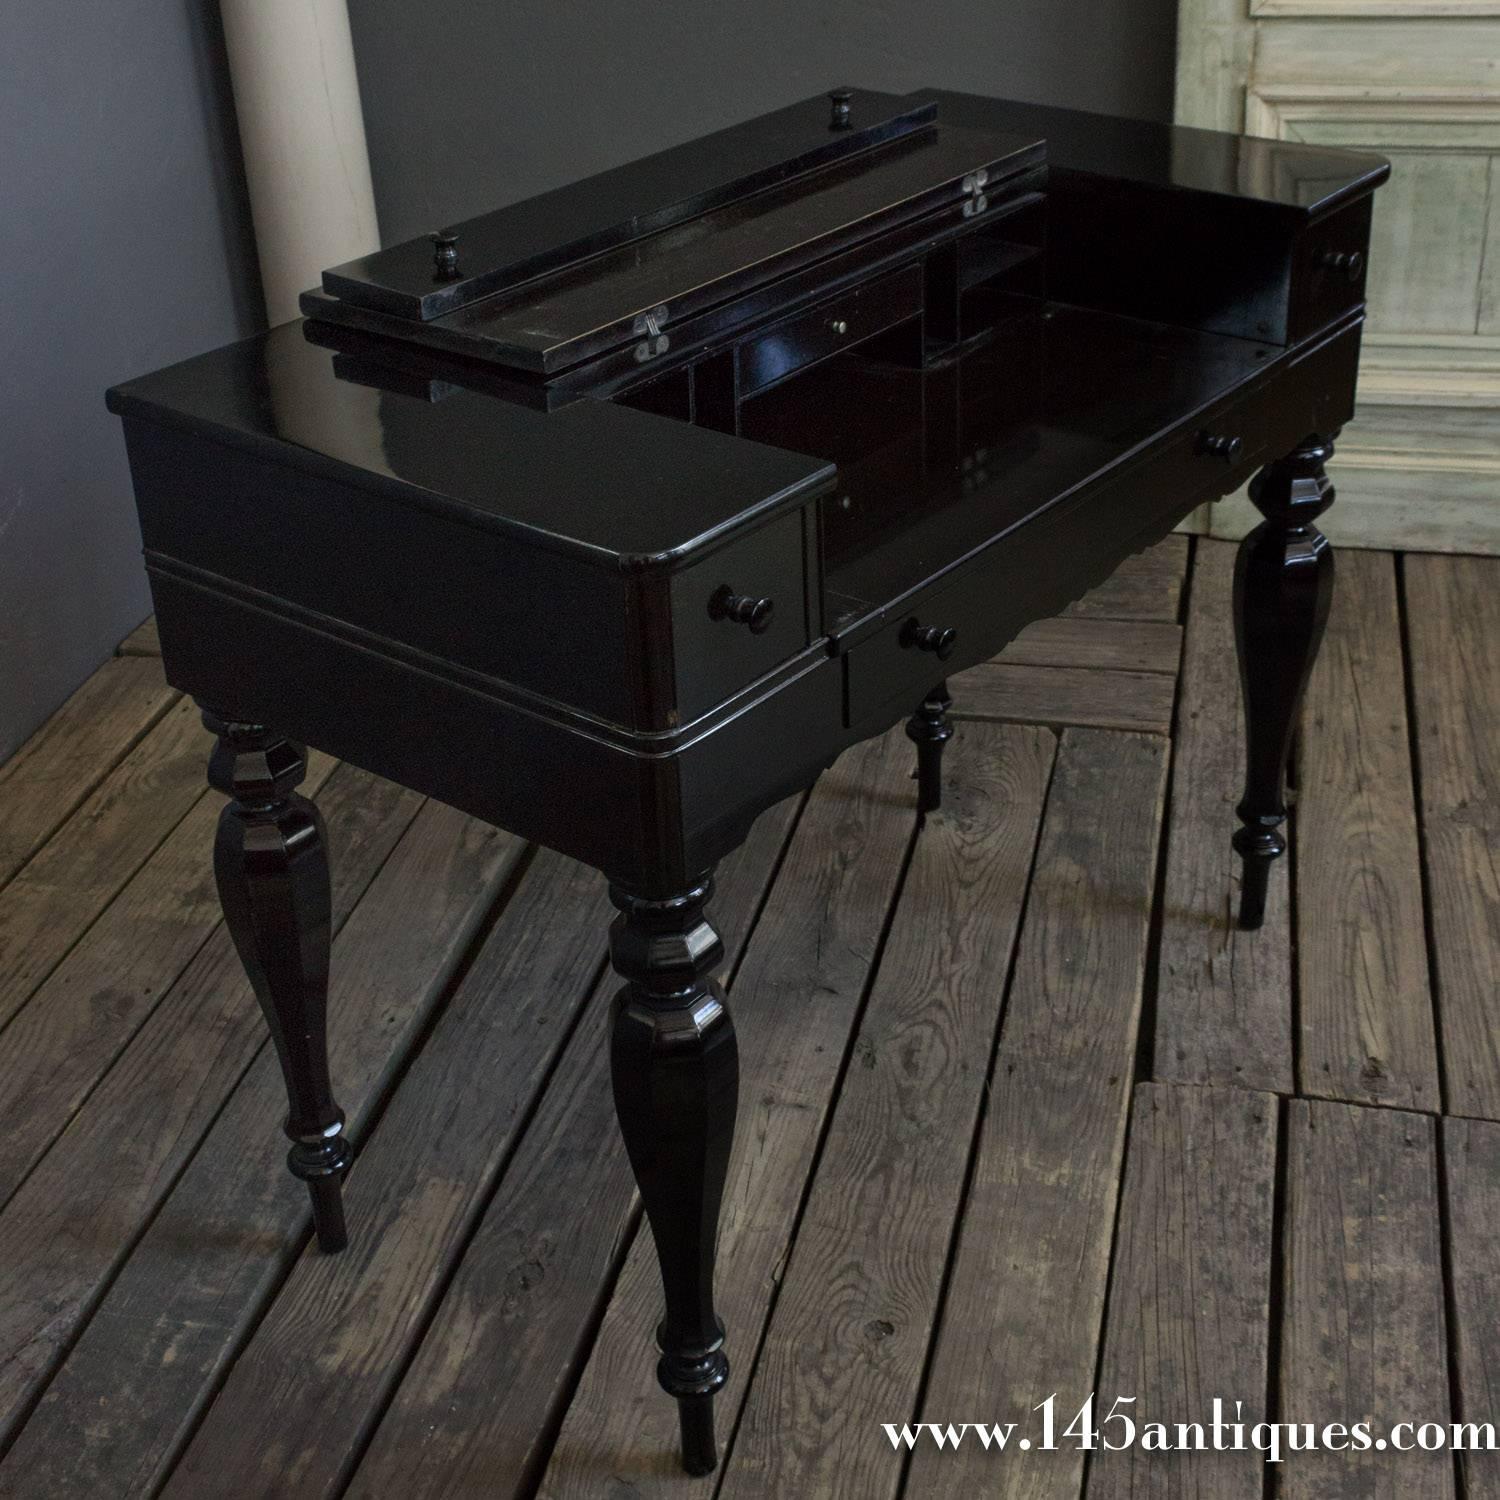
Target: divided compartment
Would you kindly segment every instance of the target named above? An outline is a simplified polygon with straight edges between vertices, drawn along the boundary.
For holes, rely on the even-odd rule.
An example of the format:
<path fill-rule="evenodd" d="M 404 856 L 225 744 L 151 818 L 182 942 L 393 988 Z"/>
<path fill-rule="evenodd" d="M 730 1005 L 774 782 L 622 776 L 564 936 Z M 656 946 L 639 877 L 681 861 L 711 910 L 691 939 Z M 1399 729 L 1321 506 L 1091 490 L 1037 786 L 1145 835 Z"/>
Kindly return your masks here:
<path fill-rule="evenodd" d="M 992 482 L 1034 452 L 1041 409 L 1043 333 L 1038 304 L 1033 303 L 1033 317 L 1014 317 L 960 357 L 901 362 L 883 340 L 840 355 L 745 401 L 740 412 L 740 435 L 834 461 L 839 467 L 839 485 L 819 503 L 825 633 L 837 633 L 993 534 L 997 523 Z"/>
<path fill-rule="evenodd" d="M 1027 522 L 1156 438 L 1187 436 L 1187 489 L 1211 491 L 1222 470 L 1193 446 L 1191 421 L 1260 369 L 1275 350 L 1266 344 L 1046 301 L 1046 204 L 1040 196 L 975 222 L 973 228 L 908 263 L 856 284 L 616 396 L 622 402 L 837 464 L 838 485 L 816 503 L 816 527 L 808 527 L 811 633 L 831 636 L 840 651 L 1014 527 Z"/>
<path fill-rule="evenodd" d="M 924 263 L 925 338 L 930 351 L 939 352 L 974 338 L 1017 314 L 1024 313 L 1045 295 L 1046 202 L 1036 194 L 979 221 L 971 232 L 928 253 Z"/>

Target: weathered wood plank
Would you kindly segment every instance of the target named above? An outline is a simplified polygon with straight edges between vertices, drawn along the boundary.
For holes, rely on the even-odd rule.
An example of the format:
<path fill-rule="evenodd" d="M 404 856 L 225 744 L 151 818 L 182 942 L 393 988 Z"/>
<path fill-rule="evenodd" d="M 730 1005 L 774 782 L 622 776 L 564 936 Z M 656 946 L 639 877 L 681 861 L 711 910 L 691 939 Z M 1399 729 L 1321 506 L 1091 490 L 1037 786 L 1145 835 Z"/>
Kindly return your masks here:
<path fill-rule="evenodd" d="M 284 1108 L 274 1057 L 265 1043 L 264 1026 L 225 930 L 216 932 L 0 1216 L 0 1261 L 19 1269 L 0 1288 L 0 1439 L 9 1439 L 31 1399 L 44 1384 L 211 1127 L 235 1149 L 219 1156 L 202 1198 L 210 1202 L 259 1160 L 269 1168 L 281 1155 L 275 1126 Z M 378 1067 L 407 1042 L 416 1000 L 409 980 L 392 995 L 386 987 L 397 929 L 420 926 L 407 940 L 439 965 L 448 951 L 440 936 L 444 920 L 476 920 L 509 858 L 514 841 L 475 831 L 444 808 L 418 818 L 410 841 L 400 838 L 411 821 L 412 795 L 350 769 L 331 784 L 323 800 L 327 821 L 341 825 L 342 858 L 334 873 L 335 920 L 342 929 L 352 908 L 380 874 L 370 913 L 352 934 L 341 930 L 335 951 L 337 996 L 330 1017 L 339 1094 L 353 1114 Z M 231 1225 L 224 1238 L 204 1245 L 202 1201 L 183 1204 L 172 1249 L 201 1276 L 215 1246 L 264 1266 L 265 1243 L 248 1246 Z M 428 909 L 436 893 L 420 883 L 451 860 L 462 872 L 471 903 L 454 896 L 455 918 Z M 191 1275 L 179 1264 L 174 1279 L 154 1283 L 155 1298 L 172 1302 Z M 262 1089 L 253 1123 L 222 1107 L 226 1098 L 242 1099 Z M 282 1198 L 305 1212 L 306 1197 L 284 1180 Z M 131 1327 L 131 1352 L 139 1359 L 143 1327 Z M 373 798 L 389 810 L 373 821 L 366 809 Z M 434 933 L 419 921 L 430 915 Z"/>
<path fill-rule="evenodd" d="M 1293 856 L 1296 861 L 1300 1016 L 1299 1093 L 1436 1111 L 1440 1106 L 1434 1022 L 1428 978 L 1420 867 L 1393 560 L 1388 554 L 1364 552 L 1342 556 L 1327 634 L 1309 683 L 1298 758 L 1299 786 Z"/>
<path fill-rule="evenodd" d="M 1012 665 L 994 661 L 970 669 L 950 680 L 955 718 L 987 721 L 1110 728 L 1164 735 L 1170 734 L 1176 679 L 1158 674 Z"/>
<path fill-rule="evenodd" d="M 116 649 L 117 656 L 160 657 L 161 651 L 159 635 L 154 614 L 145 620 L 120 643 Z"/>
<path fill-rule="evenodd" d="M 244 1319 L 270 1295 L 306 1239 L 310 1218 L 306 1197 L 288 1178 L 276 1124 L 285 1106 L 279 1071 L 270 1048 L 263 1046 L 113 1283 L 0 1469 L 0 1495 L 9 1485 L 36 1497 L 75 1494 L 80 1483 L 94 1495 L 132 1496 L 151 1491 L 186 1437 L 242 1336 Z M 335 948 L 330 1014 L 332 1066 L 350 1137 L 358 1145 L 382 1091 L 420 1032 L 484 915 L 507 879 L 520 849 L 516 841 L 434 802 L 417 815 L 345 925 Z"/>
<path fill-rule="evenodd" d="M 917 1399 L 1003 997 L 1056 745 L 1046 730 L 977 727 L 960 730 L 946 751 L 943 809 L 926 819 L 915 849 L 770 1325 L 720 1494 L 726 1500 L 773 1495 L 895 1495 L 902 1475 L 903 1457 L 875 1438 L 881 1421 L 911 1410 Z"/>
<path fill-rule="evenodd" d="M 1495 976 L 1500 967 L 1500 671 L 1500 560 L 1411 556 L 1404 559 L 1413 704 L 1420 775 L 1421 823 L 1424 837 L 1448 1111 L 1500 1120 L 1500 1044 Z"/>
<path fill-rule="evenodd" d="M 82 1474 L 90 1494 L 125 1497 L 154 1492 L 255 1316 L 307 1239 L 310 1220 L 306 1197 L 288 1180 L 275 1126 L 285 1100 L 274 1055 L 264 1046 L 124 1267 L 0 1471 L 0 1494 L 12 1472 L 24 1493 L 39 1496 L 73 1494 Z M 426 803 L 347 923 L 335 952 L 330 1013 L 332 1065 L 351 1140 L 359 1145 L 383 1092 L 427 1023 L 487 911 L 503 889 L 521 849 L 518 840 L 436 803 Z"/>
<path fill-rule="evenodd" d="M 1180 599 L 1189 551 L 1188 537 L 1174 534 L 1156 545 L 1127 559 L 1108 580 L 1068 607 L 1065 613 L 1103 618 L 1172 621 L 1178 620 Z"/>
<path fill-rule="evenodd" d="M 212 795 L 198 802 L 40 987 L 0 1037 L 0 1205 L 7 1200 L 218 925 L 220 909 L 209 855 L 223 798 Z M 318 795 L 336 763 L 314 753 L 303 790 L 309 797 Z M 382 801 L 371 798 L 366 816 L 382 813 Z M 343 851 L 335 845 L 330 852 L 336 864 Z"/>
<path fill-rule="evenodd" d="M 738 1372 L 716 1399 L 720 1431 L 730 1431 L 786 1252 L 821 1128 L 914 827 L 910 744 L 899 729 L 847 752 L 819 782 L 799 825 L 736 984 L 734 1006 L 742 1066 L 739 1122 L 721 1224 L 718 1257 L 718 1302 Z M 659 1279 L 649 1233 L 637 1234 L 542 1481 L 540 1494 L 596 1499 L 617 1474 L 628 1475 L 638 1497 L 674 1494 L 681 1488 L 675 1406 L 655 1387 L 651 1333 L 661 1313 Z"/>
<path fill-rule="evenodd" d="M 1127 1410 L 1137 1423 L 1190 1424 L 1210 1421 L 1214 1399 L 1244 1403 L 1238 1414 L 1249 1425 L 1265 1420 L 1266 1408 L 1278 1101 L 1274 1095 L 1234 1089 L 1142 1084 L 1135 1092 L 1129 1152 L 1114 1256 L 1099 1391 L 1106 1410 L 1117 1395 L 1135 1398 Z M 1139 1445 L 1121 1451 L 1095 1451 L 1089 1468 L 1087 1500 L 1262 1500 L 1266 1463 L 1257 1451 L 1215 1451 L 1209 1436 L 1202 1451 L 1154 1453 Z"/>
<path fill-rule="evenodd" d="M 923 1405 L 924 1420 L 1034 1423 L 1032 1407 L 1052 1390 L 1074 1410 L 1093 1388 L 1143 987 L 1167 750 L 1159 739 L 1071 729 L 1062 738 L 974 1170 Z M 1081 1482 L 1081 1453 L 989 1451 L 968 1443 L 955 1452 L 918 1444 L 904 1494 L 911 1499 L 959 1494 L 1016 1497 L 1077 1495 Z"/>
<path fill-rule="evenodd" d="M 1285 1123 L 1288 1179 L 1279 1419 L 1292 1422 L 1369 1421 L 1376 1437 L 1399 1421 L 1448 1423 L 1450 1413 L 1434 1123 L 1427 1116 L 1300 1099 L 1289 1101 Z M 1358 1451 L 1301 1452 L 1280 1473 L 1280 1493 L 1287 1500 L 1444 1500 L 1454 1495 L 1454 1465 L 1450 1452 Z"/>
<path fill-rule="evenodd" d="M 0 885 L 4 885 L 67 819 L 176 701 L 178 696 L 162 679 L 159 664 L 140 660 L 110 660 L 94 673 L 7 762 L 0 766 Z"/>
<path fill-rule="evenodd" d="M 403 1363 L 441 1279 L 457 1256 L 580 1009 L 598 979 L 611 910 L 600 876 L 553 853 L 539 855 L 428 1042 L 412 1064 L 346 1185 L 350 1246 L 338 1256 L 325 1256 L 310 1242 L 242 1351 L 163 1493 L 177 1497 L 325 1495 L 339 1488 L 345 1468 Z"/>
<path fill-rule="evenodd" d="M 193 702 L 180 699 L 0 893 L 0 1025 L 9 1019 L 207 789 L 205 775 L 210 742 Z"/>
<path fill-rule="evenodd" d="M 1454 1395 L 1455 1419 L 1468 1423 L 1500 1423 L 1500 1284 L 1495 1273 L 1496 1250 L 1500 1243 L 1500 1123 L 1446 1118 L 1442 1123 L 1443 1165 L 1450 1224 L 1449 1256 L 1457 1385 Z M 1500 1453 L 1466 1450 L 1460 1459 L 1466 1500 L 1496 1500 L 1500 1495 Z"/>
<path fill-rule="evenodd" d="M 1083 667 L 1095 669 L 1174 674 L 1178 671 L 1182 634 L 1179 624 L 1150 620 L 1107 620 L 1086 616 L 1065 614 L 1031 624 L 994 659 L 997 663 L 1022 666 Z"/>
<path fill-rule="evenodd" d="M 242 1355 L 165 1491 L 195 1497 L 342 1493 L 349 1467 L 386 1405 L 440 1294 L 447 1297 L 401 1389 L 427 1403 L 435 1397 L 421 1371 L 432 1361 L 446 1394 L 431 1410 L 451 1440 L 459 1405 L 475 1417 L 437 1469 L 431 1462 L 441 1434 L 422 1425 L 413 1451 L 397 1456 L 418 1471 L 399 1481 L 401 1491 L 463 1490 L 478 1459 L 486 1493 L 499 1494 L 499 1475 L 519 1481 L 528 1444 L 537 1443 L 613 1264 L 611 1252 L 635 1215 L 629 1168 L 615 1131 L 602 1024 L 615 983 L 601 972 L 610 907 L 599 876 L 557 856 L 541 856 L 390 1104 L 350 1186 L 351 1254 L 332 1260 L 309 1248 Z M 766 815 L 724 872 L 714 904 L 716 918 L 732 929 L 748 929 L 795 813 L 795 800 Z M 546 1094 L 511 1163 L 503 1166 L 508 1142 L 546 1080 Z M 504 1180 L 488 1211 L 490 1232 L 464 1247 L 502 1169 Z M 497 1457 L 476 1429 L 492 1428 L 510 1439 Z M 540 1054 L 567 1041 L 550 1081 Z M 471 1315 L 454 1325 L 449 1305 L 456 1296 Z M 581 1122 L 589 1141 L 569 1149 L 569 1132 Z M 459 1251 L 464 1255 L 452 1287 L 444 1291 Z M 590 1014 L 567 1036 L 581 1003 Z M 517 998 L 497 1009 L 495 995 Z"/>
<path fill-rule="evenodd" d="M 1230 605 L 1236 548 L 1232 544 L 1205 540 L 1196 543 L 1173 760 L 1152 1071 L 1153 1078 L 1198 1084 L 1236 1084 L 1290 1094 L 1293 1085 L 1291 916 L 1287 858 L 1274 864 L 1264 927 L 1247 933 L 1236 925 L 1241 862 L 1230 847 L 1244 772 L 1244 725 Z"/>

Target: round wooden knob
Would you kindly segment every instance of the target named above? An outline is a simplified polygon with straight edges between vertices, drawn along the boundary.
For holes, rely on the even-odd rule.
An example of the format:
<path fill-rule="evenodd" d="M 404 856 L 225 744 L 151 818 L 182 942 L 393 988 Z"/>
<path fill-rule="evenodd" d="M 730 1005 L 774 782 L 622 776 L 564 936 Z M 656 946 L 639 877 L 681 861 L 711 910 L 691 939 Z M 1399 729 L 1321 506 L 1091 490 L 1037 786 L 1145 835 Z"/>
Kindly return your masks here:
<path fill-rule="evenodd" d="M 1348 252 L 1327 250 L 1319 258 L 1319 264 L 1323 267 L 1343 276 L 1351 284 L 1358 282 L 1365 266 L 1363 252 L 1358 251 Z"/>
<path fill-rule="evenodd" d="M 1219 458 L 1227 465 L 1233 466 L 1239 459 L 1243 451 L 1243 440 L 1237 436 L 1217 435 L 1205 431 L 1199 438 L 1198 451 L 1204 455 Z"/>
<path fill-rule="evenodd" d="M 771 625 L 774 613 L 774 602 L 771 598 L 736 594 L 727 584 L 717 590 L 709 601 L 709 614 L 711 618 L 744 625 L 755 635 L 763 634 Z"/>
<path fill-rule="evenodd" d="M 921 624 L 914 617 L 904 624 L 899 640 L 900 645 L 905 648 L 918 650 L 935 655 L 941 660 L 948 660 L 956 646 L 957 636 L 956 628 Z"/>

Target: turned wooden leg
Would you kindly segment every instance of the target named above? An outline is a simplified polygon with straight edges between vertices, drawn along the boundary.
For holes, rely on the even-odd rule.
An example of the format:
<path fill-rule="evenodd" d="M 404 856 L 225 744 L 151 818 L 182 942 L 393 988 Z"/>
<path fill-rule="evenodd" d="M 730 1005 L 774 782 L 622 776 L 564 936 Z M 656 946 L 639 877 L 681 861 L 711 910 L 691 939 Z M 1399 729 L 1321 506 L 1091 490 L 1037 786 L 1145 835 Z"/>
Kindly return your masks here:
<path fill-rule="evenodd" d="M 942 797 L 942 758 L 944 745 L 954 732 L 948 713 L 953 703 L 945 680 L 934 687 L 918 707 L 906 724 L 906 734 L 918 747 L 918 811 L 923 814 L 940 809 Z"/>
<path fill-rule="evenodd" d="M 326 1045 L 326 1011 L 331 935 L 330 881 L 322 820 L 314 804 L 293 790 L 306 776 L 305 751 L 268 729 L 204 709 L 204 723 L 219 739 L 210 759 L 209 782 L 232 799 L 221 813 L 214 849 L 215 874 L 226 923 L 268 1023 L 284 1077 L 290 1107 L 284 1128 L 292 1143 L 287 1165 L 309 1187 L 318 1242 L 324 1251 L 340 1251 L 347 1241 L 340 1186 L 352 1154 L 342 1133 L 344 1116 L 332 1097 Z"/>
<path fill-rule="evenodd" d="M 670 899 L 647 899 L 612 885 L 610 896 L 620 913 L 610 929 L 613 966 L 626 982 L 617 995 L 611 1054 L 613 1089 L 618 1118 L 655 1241 L 665 1297 L 665 1316 L 658 1330 L 658 1381 L 679 1403 L 683 1468 L 692 1475 L 708 1474 L 717 1464 L 711 1399 L 728 1378 L 723 1326 L 714 1311 L 713 1278 L 718 1218 L 730 1152 L 737 1099 L 738 1065 L 735 1035 L 721 988 L 712 976 L 724 953 L 719 936 L 702 914 L 713 884 L 708 879 Z"/>
<path fill-rule="evenodd" d="M 1250 497 L 1266 519 L 1241 543 L 1235 572 L 1234 610 L 1247 733 L 1246 789 L 1237 810 L 1242 824 L 1232 840 L 1244 863 L 1239 925 L 1256 929 L 1263 921 L 1271 863 L 1287 849 L 1281 826 L 1287 814 L 1285 798 L 1286 769 L 1298 708 L 1327 620 L 1334 578 L 1333 550 L 1314 522 L 1334 501 L 1335 491 L 1323 468 L 1333 451 L 1332 441 L 1310 436 L 1286 457 L 1267 466 L 1250 484 Z"/>

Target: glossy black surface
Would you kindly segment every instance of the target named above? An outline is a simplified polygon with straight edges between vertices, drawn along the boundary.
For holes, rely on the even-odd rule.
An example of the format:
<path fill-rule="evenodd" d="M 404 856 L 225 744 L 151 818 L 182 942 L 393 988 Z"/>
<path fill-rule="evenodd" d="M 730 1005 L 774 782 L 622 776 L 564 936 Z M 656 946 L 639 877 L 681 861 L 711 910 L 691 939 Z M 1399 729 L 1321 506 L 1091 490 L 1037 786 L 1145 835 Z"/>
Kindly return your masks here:
<path fill-rule="evenodd" d="M 1040 302 L 1003 317 L 992 339 L 944 362 L 917 370 L 853 353 L 750 401 L 742 419 L 742 433 L 836 461 L 840 483 L 821 505 L 828 605 L 824 628 L 835 633 L 926 580 L 1129 456 L 1168 427 L 1205 410 L 1238 386 L 1259 376 L 1276 351 L 1272 346 Z"/>
<path fill-rule="evenodd" d="M 525 370 L 551 373 L 623 344 L 654 357 L 668 350 L 677 322 L 793 270 L 945 206 L 975 198 L 977 173 L 987 186 L 1042 163 L 1042 143 L 1021 135 L 938 125 L 736 200 L 660 232 L 593 255 L 510 291 L 483 298 L 431 319 L 431 330 L 409 330 L 417 338 L 444 337 L 477 355 Z M 334 317 L 340 309 L 311 302 L 307 310 Z"/>
<path fill-rule="evenodd" d="M 1169 189 L 1197 197 L 1203 214 L 1221 211 L 1225 205 L 1205 199 L 1228 199 L 1280 208 L 1299 221 L 1309 219 L 1371 192 L 1389 178 L 1389 162 L 1370 153 L 1118 117 L 945 90 L 934 90 L 942 119 L 979 128 L 1036 131 L 1046 139 L 1049 165 L 1066 173 L 1080 173 L 1138 187 Z M 1212 277 L 1213 267 L 1203 267 L 1204 277 Z"/>
<path fill-rule="evenodd" d="M 581 402 L 549 415 L 455 387 L 435 401 L 340 379 L 331 354 L 309 343 L 296 322 L 120 386 L 110 393 L 111 410 L 190 425 L 222 441 L 247 443 L 284 461 L 292 454 L 313 471 L 384 489 L 409 503 L 447 513 L 468 524 L 504 532 L 520 543 L 565 550 L 615 568 L 667 563 L 832 481 L 832 466 L 604 402 Z"/>
<path fill-rule="evenodd" d="M 1024 118 L 1046 133 L 1049 157 L 1049 294 L 1059 300 L 1290 346 L 1364 300 L 1363 255 L 1368 243 L 1370 195 L 1389 175 L 1388 163 L 1373 155 L 1028 106 L 965 95 L 939 95 L 945 118 L 1005 130 Z M 1360 254 L 1360 270 L 1353 281 L 1327 257 Z"/>
<path fill-rule="evenodd" d="M 288 1169 L 308 1185 L 318 1242 L 325 1252 L 341 1251 L 347 1239 L 341 1192 L 342 1178 L 353 1158 L 343 1133 L 344 1115 L 332 1096 L 327 1049 L 326 1014 L 331 936 L 331 888 L 323 822 L 314 804 L 294 791 L 307 774 L 304 751 L 271 730 L 205 711 L 205 724 L 219 738 L 208 768 L 210 783 L 231 798 L 221 813 L 214 848 L 214 870 L 225 921 L 265 1017 L 284 1078 L 290 1108 L 283 1127 L 291 1142 Z"/>
<path fill-rule="evenodd" d="M 851 91 L 849 128 L 831 129 L 829 100 L 822 95 L 450 227 L 460 271 L 458 278 L 435 275 L 433 248 L 428 238 L 407 241 L 324 271 L 324 290 L 349 302 L 411 318 L 428 319 L 573 260 L 667 228 L 737 198 L 932 124 L 937 108 L 930 95 L 897 96 L 870 90 Z"/>
<path fill-rule="evenodd" d="M 1250 485 L 1251 499 L 1267 519 L 1242 541 L 1237 558 L 1234 588 L 1234 612 L 1247 730 L 1246 790 L 1237 810 L 1242 825 L 1232 840 L 1244 863 L 1239 925 L 1253 929 L 1263 924 L 1270 866 L 1288 847 L 1280 828 L 1286 818 L 1287 765 L 1300 702 L 1327 622 L 1334 580 L 1333 549 L 1314 522 L 1334 503 L 1335 492 L 1323 466 L 1333 454 L 1333 442 L 1312 434 L 1286 457 L 1268 466 Z"/>
<path fill-rule="evenodd" d="M 1282 852 L 1286 745 L 1328 605 L 1332 558 L 1313 520 L 1330 500 L 1324 440 L 1353 415 L 1372 193 L 1386 169 L 1371 158 L 952 96 L 937 127 L 729 204 L 514 293 L 424 323 L 313 296 L 320 322 L 285 328 L 121 388 L 110 399 L 124 421 L 168 681 L 220 710 L 216 781 L 232 794 L 219 856 L 226 912 L 282 1049 L 297 1132 L 292 1165 L 311 1181 L 325 1241 L 336 1244 L 338 1129 L 322 1045 L 327 899 L 316 815 L 291 793 L 304 742 L 601 868 L 620 912 L 610 948 L 622 978 L 611 1051 L 616 1104 L 663 1270 L 660 1381 L 680 1405 L 685 1467 L 702 1474 L 715 1463 L 711 1400 L 729 1371 L 713 1297 L 714 1239 L 732 1128 L 737 1066 L 733 1031 L 713 977 L 723 949 L 704 913 L 709 872 L 768 806 L 804 788 L 848 745 L 905 721 L 918 749 L 917 807 L 938 807 L 951 678 L 1075 599 L 1190 513 L 1264 469 L 1252 492 L 1267 520 L 1242 546 L 1235 601 L 1248 727 L 1247 787 L 1234 844 L 1246 861 L 1242 920 L 1260 921 L 1270 861 Z M 593 182 L 598 218 L 576 193 L 499 215 L 499 272 L 620 234 L 625 204 L 681 201 L 661 160 Z M 618 332 L 623 312 L 649 298 L 677 307 L 703 310 L 665 318 L 557 375 L 530 379 L 463 355 L 503 344 L 440 326 L 467 318 L 571 359 Z M 930 207 L 922 196 L 972 152 L 964 129 L 1048 141 L 1049 159 Z M 790 128 L 798 162 L 829 127 L 828 99 L 805 116 L 736 134 L 742 153 L 686 152 L 706 191 L 764 169 L 764 143 Z M 463 283 L 465 238 L 423 246 L 416 277 Z M 263 932 L 297 962 L 266 956 Z"/>
<path fill-rule="evenodd" d="M 955 731 L 948 715 L 954 703 L 945 682 L 939 682 L 926 696 L 908 721 L 905 732 L 917 747 L 918 813 L 925 814 L 940 809 L 942 800 L 942 750 Z"/>
<path fill-rule="evenodd" d="M 937 246 L 982 242 L 992 230 L 1005 236 L 1019 219 L 1028 220 L 1026 254 L 1038 254 L 1045 167 L 1036 166 L 1001 184 L 987 185 L 982 222 L 975 222 L 973 196 L 964 195 L 856 245 L 827 254 L 685 318 L 671 317 L 666 349 L 659 348 L 643 365 L 636 340 L 549 375 L 530 374 L 494 361 L 493 348 L 481 335 L 472 337 L 443 320 L 420 324 L 405 323 L 310 292 L 302 297 L 308 339 L 370 361 L 384 359 L 400 369 L 436 374 L 535 408 L 552 410 L 584 397 L 631 400 L 630 390 L 694 368 L 697 377 L 707 373 L 702 357 L 706 349 L 770 335 L 773 321 L 831 298 L 863 291 L 880 272 L 923 266 Z M 982 256 L 964 255 L 966 276 L 987 275 Z M 926 317 L 934 317 L 929 294 Z"/>
<path fill-rule="evenodd" d="M 610 932 L 610 959 L 625 983 L 616 998 L 611 1050 L 611 1075 L 618 1118 L 657 1249 L 667 1311 L 658 1331 L 660 1384 L 680 1402 L 684 1468 L 691 1474 L 708 1474 L 717 1464 L 710 1400 L 729 1378 L 723 1327 L 714 1309 L 713 1278 L 717 1224 L 732 1143 L 738 1088 L 738 1049 L 724 994 L 714 976 L 725 950 L 703 912 L 713 886 L 707 877 L 684 892 L 652 901 L 616 886 L 609 893 L 620 914 Z"/>

